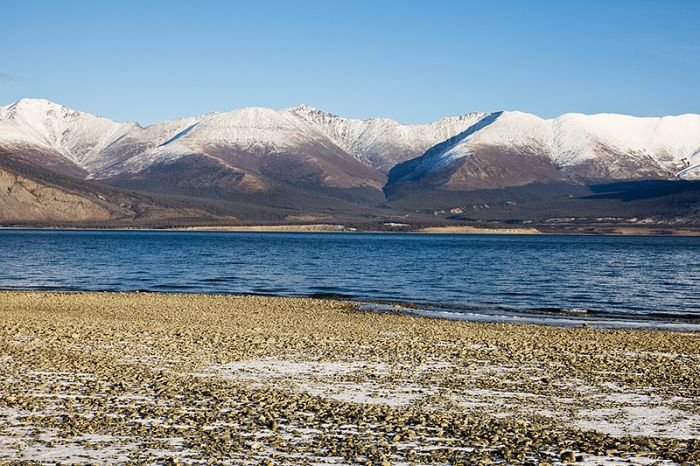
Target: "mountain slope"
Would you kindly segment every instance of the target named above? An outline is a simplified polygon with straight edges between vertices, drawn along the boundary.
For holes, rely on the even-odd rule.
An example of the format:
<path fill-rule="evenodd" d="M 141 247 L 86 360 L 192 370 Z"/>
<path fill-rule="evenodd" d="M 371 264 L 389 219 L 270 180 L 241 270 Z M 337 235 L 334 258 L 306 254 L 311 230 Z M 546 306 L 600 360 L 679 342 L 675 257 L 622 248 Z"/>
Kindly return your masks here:
<path fill-rule="evenodd" d="M 45 160 L 50 161 L 57 171 L 73 175 L 90 173 L 95 170 L 94 166 L 102 163 L 104 150 L 138 126 L 134 123 L 120 123 L 104 118 L 73 110 L 46 100 L 36 99 L 22 99 L 16 103 L 0 108 L 0 148 L 9 149 L 25 148 L 34 155 L 28 158 L 33 161 L 38 153 L 44 154 Z M 14 150 L 21 156 L 22 151 Z"/>
<path fill-rule="evenodd" d="M 620 115 L 591 115 L 569 114 L 550 120 L 544 120 L 534 115 L 518 112 L 499 112 L 487 116 L 463 133 L 432 148 L 419 158 L 398 165 L 390 172 L 387 192 L 395 191 L 400 185 L 412 185 L 420 189 L 438 189 L 454 191 L 466 191 L 478 189 L 491 189 L 530 184 L 555 182 L 585 184 L 623 180 L 662 179 L 675 179 L 677 173 L 700 162 L 700 115 L 687 115 L 657 118 L 639 118 Z M 700 170 L 686 170 L 683 175 L 690 177 L 700 175 Z"/>
<path fill-rule="evenodd" d="M 0 165 L 0 221 L 4 224 L 25 224 L 29 222 L 70 222 L 93 221 L 105 221 L 113 218 L 113 212 L 98 199 L 32 178 Z"/>
<path fill-rule="evenodd" d="M 320 191 L 346 200 L 356 198 L 358 191 L 365 192 L 364 199 L 374 203 L 382 200 L 381 189 L 385 182 L 384 175 L 358 161 L 312 127 L 289 112 L 258 108 L 248 108 L 225 113 L 207 115 L 179 123 L 155 144 L 143 145 L 140 152 L 93 175 L 93 178 L 112 184 L 148 190 L 218 198 L 263 195 L 274 192 L 281 200 L 292 193 L 284 194 L 290 190 Z M 126 153 L 122 146 L 133 147 L 133 141 L 126 139 L 115 145 L 112 151 Z M 149 127 L 143 131 L 152 132 L 157 129 Z M 311 192 L 299 198 L 314 196 Z"/>
<path fill-rule="evenodd" d="M 385 175 L 362 163 L 339 147 L 316 128 L 290 111 L 252 108 L 163 122 L 145 128 L 133 123 L 119 123 L 72 110 L 47 101 L 26 99 L 0 109 L 0 147 L 30 161 L 40 161 L 59 173 L 119 185 L 137 185 L 146 190 L 173 192 L 194 189 L 205 195 L 210 192 L 212 177 L 218 179 L 213 189 L 221 196 L 274 190 L 280 193 L 285 186 L 332 191 L 334 196 L 347 197 L 343 191 L 348 189 L 350 197 L 355 197 L 358 191 L 365 191 L 367 199 L 382 200 L 381 189 L 386 180 Z M 181 170 L 174 174 L 175 165 Z M 171 184 L 162 186 L 165 179 Z"/>
<path fill-rule="evenodd" d="M 383 118 L 374 118 L 366 120 L 348 119 L 305 105 L 301 105 L 288 110 L 314 126 L 345 151 L 367 165 L 385 173 L 398 163 L 420 156 L 429 148 L 465 130 L 484 117 L 485 113 L 471 113 L 460 116 L 444 118 L 428 124 L 420 125 L 403 125 L 394 120 Z"/>
<path fill-rule="evenodd" d="M 205 220 L 211 222 L 227 217 L 226 213 L 218 213 L 208 206 L 177 199 L 158 199 L 151 196 L 119 190 L 56 173 L 43 167 L 38 166 L 0 150 L 0 224 L 55 224 L 64 225 L 71 224 L 103 226 L 101 225 L 151 226 L 178 221 L 185 222 L 189 220 L 200 221 Z"/>

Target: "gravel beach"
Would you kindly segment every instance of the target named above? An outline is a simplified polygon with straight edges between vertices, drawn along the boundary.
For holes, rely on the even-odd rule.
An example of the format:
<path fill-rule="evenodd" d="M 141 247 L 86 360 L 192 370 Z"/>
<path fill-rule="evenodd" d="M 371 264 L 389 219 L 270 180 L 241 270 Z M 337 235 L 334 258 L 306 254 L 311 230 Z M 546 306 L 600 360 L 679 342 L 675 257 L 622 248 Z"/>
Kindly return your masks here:
<path fill-rule="evenodd" d="M 0 464 L 416 464 L 678 464 L 700 463 L 700 334 L 641 330 L 611 330 L 462 322 L 359 311 L 355 303 L 301 298 L 177 294 L 0 292 Z"/>

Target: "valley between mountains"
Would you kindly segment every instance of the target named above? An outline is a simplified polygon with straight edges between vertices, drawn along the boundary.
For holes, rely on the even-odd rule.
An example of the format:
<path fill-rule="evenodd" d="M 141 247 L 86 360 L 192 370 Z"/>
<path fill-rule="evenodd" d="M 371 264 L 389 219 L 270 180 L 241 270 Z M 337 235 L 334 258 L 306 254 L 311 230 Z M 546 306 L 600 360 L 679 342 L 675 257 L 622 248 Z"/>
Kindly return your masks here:
<path fill-rule="evenodd" d="M 410 230 L 435 226 L 534 227 L 544 231 L 612 231 L 622 227 L 655 232 L 700 229 L 700 115 L 694 114 L 650 118 L 608 114 L 591 115 L 567 114 L 550 120 L 522 112 L 469 113 L 419 125 L 405 125 L 387 118 L 360 120 L 345 118 L 304 105 L 284 109 L 250 108 L 167 121 L 145 127 L 80 112 L 46 100 L 24 99 L 0 108 L 0 226 L 126 228 L 154 228 L 208 226 L 326 224 L 362 230 Z"/>

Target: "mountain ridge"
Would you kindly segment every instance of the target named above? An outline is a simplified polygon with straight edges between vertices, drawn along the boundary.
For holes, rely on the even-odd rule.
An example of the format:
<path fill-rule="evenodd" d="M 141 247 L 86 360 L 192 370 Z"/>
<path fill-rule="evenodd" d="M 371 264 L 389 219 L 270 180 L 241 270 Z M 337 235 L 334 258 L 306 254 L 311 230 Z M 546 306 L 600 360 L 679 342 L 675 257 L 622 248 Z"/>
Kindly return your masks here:
<path fill-rule="evenodd" d="M 516 186 L 535 181 L 523 175 L 518 179 L 508 178 L 503 170 L 524 167 L 535 163 L 550 172 L 538 179 L 580 183 L 642 179 L 673 179 L 680 174 L 700 176 L 695 168 L 700 162 L 700 115 L 693 114 L 665 117 L 635 117 L 613 114 L 588 115 L 569 113 L 553 119 L 543 119 L 535 115 L 521 112 L 496 112 L 470 129 L 443 144 L 435 146 L 418 158 L 398 165 L 390 172 L 388 185 L 413 181 L 424 176 L 425 184 L 437 179 L 431 186 L 454 190 L 496 188 L 507 177 L 509 185 Z M 490 170 L 492 176 L 487 178 L 476 172 Z M 459 172 L 464 168 L 468 173 Z M 470 170 L 465 167 L 473 165 Z"/>
<path fill-rule="evenodd" d="M 552 127 L 547 131 L 580 137 L 575 143 L 585 146 L 584 135 L 609 131 L 606 126 L 619 133 L 621 128 L 634 139 L 635 149 L 644 148 L 644 141 L 640 142 L 639 129 L 657 121 L 651 133 L 666 132 L 666 137 L 684 138 L 679 132 L 693 132 L 693 141 L 684 148 L 682 156 L 665 154 L 667 162 L 670 156 L 677 165 L 682 158 L 687 158 L 687 165 L 672 166 L 674 173 L 693 172 L 700 163 L 700 115 L 690 113 L 657 117 L 641 117 L 611 113 L 584 114 L 580 113 L 566 113 L 554 118 L 546 119 L 525 112 L 505 111 L 488 113 L 476 112 L 442 118 L 425 124 L 405 125 L 391 118 L 350 119 L 303 104 L 294 107 L 278 109 L 251 107 L 168 120 L 144 126 L 136 122 L 122 122 L 80 111 L 43 99 L 25 99 L 0 107 L 0 144 L 27 143 L 57 152 L 69 161 L 88 171 L 93 178 L 101 178 L 99 170 L 105 166 L 96 161 L 100 155 L 129 140 L 146 152 L 167 146 L 175 155 L 188 149 L 171 144 L 181 139 L 187 142 L 199 127 L 214 124 L 234 130 L 248 138 L 266 142 L 273 150 L 285 145 L 283 124 L 276 128 L 270 121 L 284 119 L 310 133 L 314 137 L 325 136 L 328 141 L 366 165 L 386 173 L 397 164 L 424 155 L 428 150 L 463 131 L 487 117 L 498 114 L 502 118 L 519 116 L 522 121 L 528 118 Z M 595 147 L 581 147 L 577 154 L 561 149 L 552 157 L 558 166 L 565 167 L 576 162 L 595 159 Z M 515 124 L 501 135 L 510 146 L 514 137 L 523 139 L 528 136 Z M 70 135 L 78 132 L 78 142 L 70 140 Z M 261 132 L 261 125 L 268 124 L 268 133 Z M 675 128 L 671 125 L 674 120 L 684 122 Z M 605 139 L 621 140 L 606 134 Z M 490 132 L 477 135 L 482 139 Z M 634 123 L 638 126 L 627 132 Z M 151 158 L 157 158 L 157 154 L 150 154 Z"/>
<path fill-rule="evenodd" d="M 571 196 L 583 199 L 593 195 L 590 186 L 650 180 L 700 179 L 700 114 L 688 114 L 660 117 L 636 117 L 627 115 L 567 113 L 549 120 L 519 111 L 473 112 L 416 125 L 405 125 L 390 118 L 350 119 L 305 105 L 279 109 L 252 107 L 163 121 L 142 127 L 138 122 L 121 122 L 79 111 L 44 99 L 23 99 L 0 108 L 0 158 L 9 156 L 42 170 L 104 186 L 147 193 L 245 205 L 250 214 L 259 205 L 275 219 L 308 217 L 331 218 L 338 215 L 338 206 L 350 217 L 353 211 L 372 217 L 418 211 L 448 218 L 448 212 L 481 209 L 480 199 L 491 199 L 509 206 L 538 199 L 534 208 L 544 216 L 549 205 Z M 663 196 L 675 196 L 674 212 L 681 212 L 684 204 L 695 210 L 692 194 L 685 194 L 679 202 L 674 190 L 663 187 Z M 588 209 L 591 203 L 564 203 L 574 209 Z M 510 207 L 498 215 L 523 216 Z M 646 202 L 645 213 L 663 208 Z M 235 208 L 225 208 L 228 218 L 235 218 Z M 487 209 L 497 212 L 490 200 Z M 81 186 L 81 194 L 92 188 Z M 463 213 L 452 217 L 467 218 Z"/>

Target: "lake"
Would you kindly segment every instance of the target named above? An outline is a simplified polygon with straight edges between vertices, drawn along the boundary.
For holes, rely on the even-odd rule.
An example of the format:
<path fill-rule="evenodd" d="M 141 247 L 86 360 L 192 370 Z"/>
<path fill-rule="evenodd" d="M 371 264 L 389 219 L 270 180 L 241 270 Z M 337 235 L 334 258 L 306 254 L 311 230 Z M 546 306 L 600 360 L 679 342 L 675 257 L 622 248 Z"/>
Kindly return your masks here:
<path fill-rule="evenodd" d="M 471 320 L 537 322 L 555 324 L 700 329 L 700 238 L 674 237 L 507 235 L 453 235 L 342 233 L 259 233 L 213 232 L 0 230 L 0 288 L 11 290 L 64 290 L 223 293 L 331 297 L 369 302 L 365 307 L 377 311 L 397 311 Z"/>

